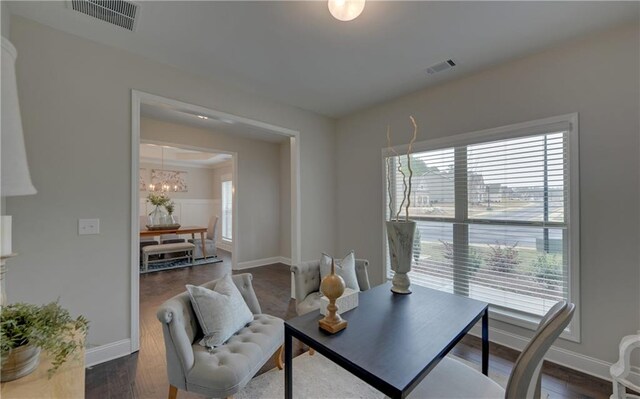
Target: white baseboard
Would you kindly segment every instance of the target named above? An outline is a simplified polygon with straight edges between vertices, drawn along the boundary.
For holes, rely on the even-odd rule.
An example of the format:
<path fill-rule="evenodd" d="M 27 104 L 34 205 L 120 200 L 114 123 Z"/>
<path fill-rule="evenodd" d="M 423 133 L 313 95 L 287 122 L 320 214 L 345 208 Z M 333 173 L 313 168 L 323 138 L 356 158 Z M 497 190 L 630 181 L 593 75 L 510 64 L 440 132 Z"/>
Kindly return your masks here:
<path fill-rule="evenodd" d="M 230 243 L 220 242 L 216 244 L 216 247 L 225 251 L 232 253 L 233 251 L 233 245 Z"/>
<path fill-rule="evenodd" d="M 564 349 L 556 346 L 552 346 L 545 357 L 546 360 L 599 378 L 604 380 L 611 381 L 609 370 L 612 363 Z M 489 332 L 490 341 L 519 351 L 523 350 L 530 340 L 528 338 L 502 330 L 490 327 Z M 637 384 L 640 379 L 640 371 L 637 367 L 633 367 L 628 379 Z M 479 325 L 476 325 L 469 333 L 477 337 L 481 337 L 481 331 Z"/>
<path fill-rule="evenodd" d="M 282 263 L 289 266 L 291 264 L 291 260 L 288 258 L 277 256 L 278 257 L 273 257 L 254 260 L 251 261 L 239 262 L 234 270 L 239 270 L 257 267 L 268 265 L 276 263 Z"/>
<path fill-rule="evenodd" d="M 281 263 L 287 266 L 291 266 L 292 264 L 291 259 L 289 258 L 280 256 L 279 259 L 279 263 Z"/>
<path fill-rule="evenodd" d="M 131 339 L 123 339 L 115 342 L 87 349 L 85 353 L 85 367 L 89 367 L 115 359 L 131 354 Z"/>

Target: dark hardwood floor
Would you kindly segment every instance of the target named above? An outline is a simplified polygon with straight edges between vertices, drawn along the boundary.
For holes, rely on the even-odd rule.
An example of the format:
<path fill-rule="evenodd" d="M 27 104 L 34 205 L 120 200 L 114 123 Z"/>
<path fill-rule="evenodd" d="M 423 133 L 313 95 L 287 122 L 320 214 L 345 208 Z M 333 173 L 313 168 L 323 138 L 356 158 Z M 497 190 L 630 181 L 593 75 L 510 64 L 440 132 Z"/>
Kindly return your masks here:
<path fill-rule="evenodd" d="M 118 359 L 87 369 L 86 378 L 86 395 L 87 399 L 166 398 L 168 391 L 168 384 L 165 365 L 165 352 L 161 326 L 155 315 L 157 307 L 167 299 L 185 290 L 185 284 L 200 284 L 222 276 L 231 270 L 230 254 L 220 251 L 223 263 L 145 274 L 140 277 L 140 319 L 141 347 L 138 353 Z M 253 284 L 263 312 L 287 319 L 295 316 L 295 304 L 290 298 L 290 275 L 288 267 L 280 263 L 233 273 L 248 272 L 254 274 Z M 611 393 L 611 383 L 545 361 L 543 369 L 543 386 L 550 394 L 548 399 L 572 398 L 608 398 Z M 517 351 L 491 343 L 490 348 L 490 370 L 508 377 L 518 355 Z M 480 339 L 468 335 L 452 352 L 458 356 L 476 363 L 481 364 Z M 201 399 L 201 396 L 179 391 L 178 399 L 196 398 Z M 272 369 L 275 365 L 271 359 L 258 373 Z M 294 347 L 297 354 L 304 352 L 302 346 L 298 344 Z"/>

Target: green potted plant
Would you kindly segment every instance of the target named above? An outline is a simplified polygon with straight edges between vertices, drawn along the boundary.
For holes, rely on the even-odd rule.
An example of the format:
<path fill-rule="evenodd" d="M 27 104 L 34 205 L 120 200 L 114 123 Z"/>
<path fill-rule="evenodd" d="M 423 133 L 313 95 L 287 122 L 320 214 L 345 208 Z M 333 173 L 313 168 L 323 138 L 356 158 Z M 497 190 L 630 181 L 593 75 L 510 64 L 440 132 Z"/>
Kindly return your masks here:
<path fill-rule="evenodd" d="M 0 345 L 1 367 L 0 380 L 4 382 L 14 380 L 27 375 L 37 369 L 41 350 L 47 351 L 52 360 L 52 366 L 48 371 L 50 376 L 76 352 L 83 344 L 84 340 L 79 337 L 86 335 L 88 328 L 88 321 L 82 316 L 73 319 L 67 310 L 63 308 L 56 301 L 42 306 L 23 303 L 17 303 L 3 306 L 0 311 Z"/>
<path fill-rule="evenodd" d="M 173 227 L 179 227 L 179 225 L 176 220 L 173 214 L 175 210 L 175 203 L 172 201 L 168 201 L 164 206 L 168 213 L 167 220 L 167 224 L 171 225 Z"/>

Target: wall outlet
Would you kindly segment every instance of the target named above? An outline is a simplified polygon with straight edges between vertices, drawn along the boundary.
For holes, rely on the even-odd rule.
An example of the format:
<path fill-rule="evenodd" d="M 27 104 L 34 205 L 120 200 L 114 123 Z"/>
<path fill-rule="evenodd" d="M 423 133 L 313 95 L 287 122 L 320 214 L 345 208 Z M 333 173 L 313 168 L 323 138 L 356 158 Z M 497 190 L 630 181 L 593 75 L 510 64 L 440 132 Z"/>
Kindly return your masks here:
<path fill-rule="evenodd" d="M 100 219 L 79 219 L 78 226 L 78 235 L 94 235 L 100 233 Z"/>

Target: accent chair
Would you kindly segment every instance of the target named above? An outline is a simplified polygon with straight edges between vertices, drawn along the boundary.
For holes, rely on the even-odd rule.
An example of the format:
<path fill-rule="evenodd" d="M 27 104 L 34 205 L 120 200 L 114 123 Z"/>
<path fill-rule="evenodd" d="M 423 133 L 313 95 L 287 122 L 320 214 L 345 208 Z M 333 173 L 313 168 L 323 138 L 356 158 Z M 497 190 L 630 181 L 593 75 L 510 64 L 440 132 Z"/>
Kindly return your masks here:
<path fill-rule="evenodd" d="M 505 390 L 488 377 L 459 361 L 446 357 L 440 361 L 437 365 L 411 393 L 408 397 L 417 399 L 428 398 L 476 398 L 537 399 L 541 397 L 541 371 L 544 355 L 570 322 L 575 309 L 575 305 L 562 300 L 552 307 L 542 319 L 534 336 L 516 360 Z"/>
<path fill-rule="evenodd" d="M 237 332 L 222 345 L 212 349 L 208 349 L 198 343 L 203 334 L 190 300 L 189 293 L 185 291 L 162 304 L 157 312 L 157 318 L 162 324 L 166 353 L 167 370 L 169 383 L 169 399 L 176 399 L 178 389 L 196 393 L 211 398 L 228 398 L 242 389 L 269 359 L 274 356 L 278 367 L 282 370 L 281 355 L 284 338 L 284 323 L 282 319 L 262 313 L 260 306 L 252 285 L 252 274 L 245 273 L 232 276 L 233 281 L 254 316 L 253 321 Z M 211 281 L 201 286 L 212 289 L 216 281 Z"/>

